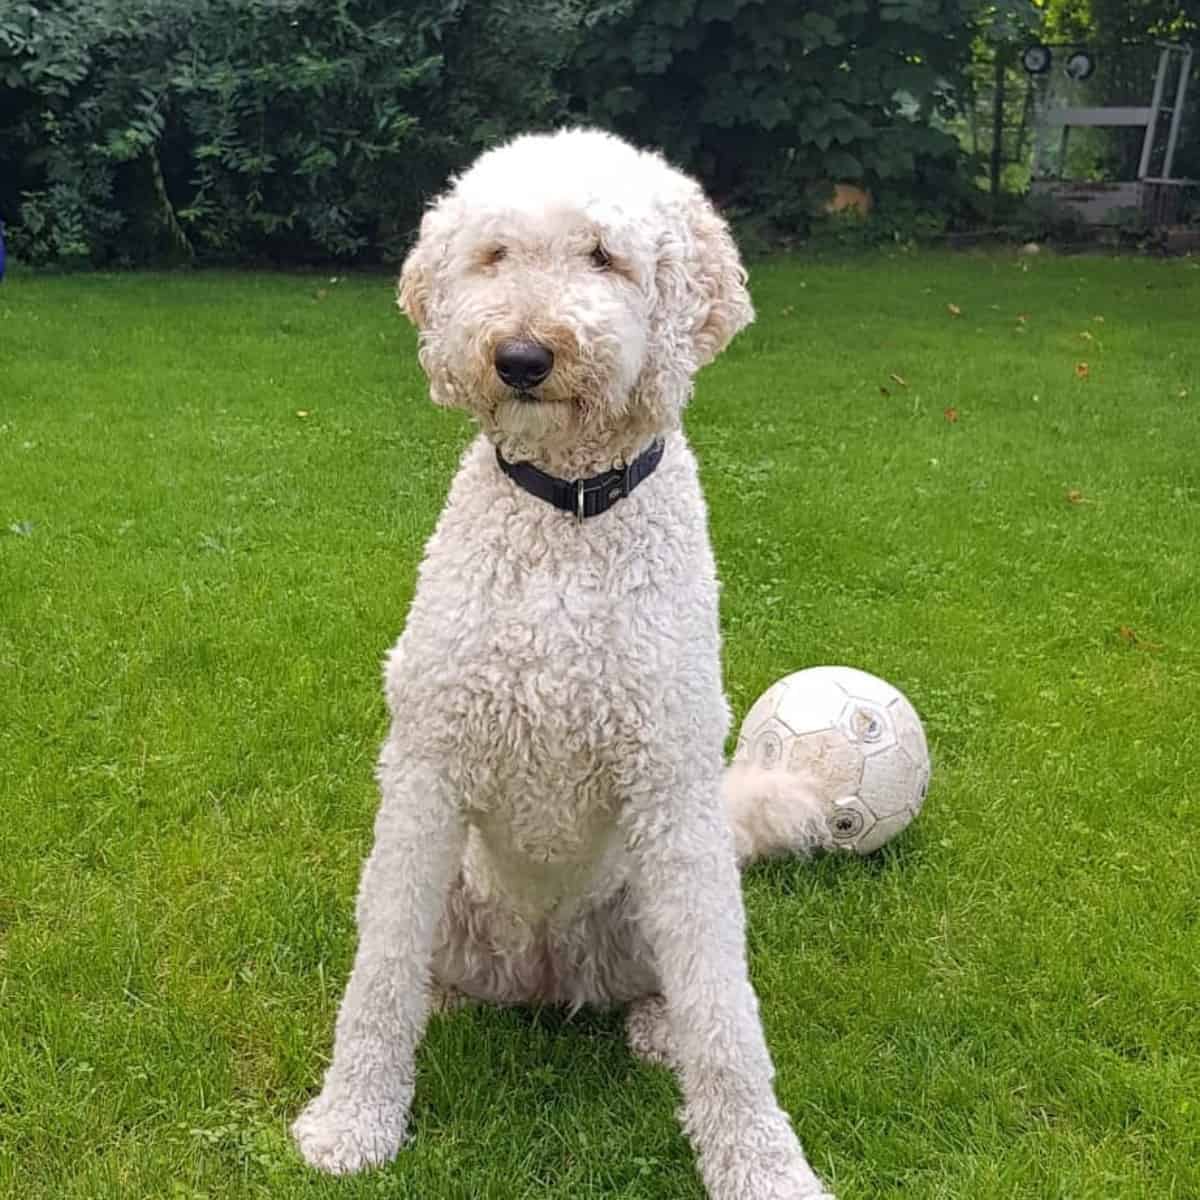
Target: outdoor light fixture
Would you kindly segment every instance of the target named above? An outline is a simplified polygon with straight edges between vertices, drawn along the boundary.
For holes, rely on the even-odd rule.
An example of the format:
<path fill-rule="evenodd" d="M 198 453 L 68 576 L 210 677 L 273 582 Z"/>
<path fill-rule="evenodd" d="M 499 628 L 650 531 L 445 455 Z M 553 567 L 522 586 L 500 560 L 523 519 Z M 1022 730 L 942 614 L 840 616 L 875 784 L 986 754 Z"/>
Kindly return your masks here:
<path fill-rule="evenodd" d="M 1052 67 L 1052 55 L 1049 47 L 1043 44 L 1035 43 L 1027 48 L 1022 55 L 1022 65 L 1027 72 L 1032 75 L 1039 75 L 1047 73 Z"/>
<path fill-rule="evenodd" d="M 1090 54 L 1084 51 L 1073 52 L 1067 60 L 1064 67 L 1066 75 L 1075 82 L 1081 82 L 1091 77 L 1095 70 L 1095 63 Z"/>

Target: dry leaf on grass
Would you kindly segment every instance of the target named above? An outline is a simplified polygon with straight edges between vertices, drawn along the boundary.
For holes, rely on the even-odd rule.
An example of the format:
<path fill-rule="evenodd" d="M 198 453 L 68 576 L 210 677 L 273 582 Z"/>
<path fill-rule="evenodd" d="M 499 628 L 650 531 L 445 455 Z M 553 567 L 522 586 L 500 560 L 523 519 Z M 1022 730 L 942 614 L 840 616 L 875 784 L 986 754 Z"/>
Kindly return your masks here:
<path fill-rule="evenodd" d="M 1089 364 L 1086 362 L 1077 362 L 1074 369 L 1076 377 L 1082 380 L 1089 380 L 1090 372 Z"/>
<path fill-rule="evenodd" d="M 952 423 L 958 422 L 959 418 L 959 413 L 956 407 L 951 406 L 944 410 L 944 417 L 947 422 Z"/>
<path fill-rule="evenodd" d="M 1148 642 L 1139 637 L 1135 630 L 1127 625 L 1120 625 L 1118 632 L 1120 638 L 1129 645 L 1143 650 L 1159 650 L 1163 648 L 1162 644 Z"/>
<path fill-rule="evenodd" d="M 950 315 L 954 317 L 962 317 L 962 311 L 960 307 L 953 303 L 947 303 L 947 310 Z"/>
<path fill-rule="evenodd" d="M 894 373 L 890 373 L 889 378 L 898 385 L 902 387 L 908 387 L 907 381 L 898 374 Z"/>
<path fill-rule="evenodd" d="M 305 410 L 297 410 L 295 415 L 299 418 L 306 418 L 310 416 L 310 410 Z"/>

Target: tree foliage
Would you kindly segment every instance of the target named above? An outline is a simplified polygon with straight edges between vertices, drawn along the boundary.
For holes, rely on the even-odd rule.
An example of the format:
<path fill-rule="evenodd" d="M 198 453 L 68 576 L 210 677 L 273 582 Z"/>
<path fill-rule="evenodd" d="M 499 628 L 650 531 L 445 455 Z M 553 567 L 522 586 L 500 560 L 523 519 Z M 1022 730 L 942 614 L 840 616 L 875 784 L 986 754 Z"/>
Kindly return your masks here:
<path fill-rule="evenodd" d="M 914 177 L 935 168 L 952 169 L 957 151 L 953 138 L 936 127 L 935 117 L 946 113 L 952 101 L 953 85 L 969 56 L 970 14 L 959 0 L 823 0 L 805 4 L 769 4 L 754 0 L 616 0 L 589 13 L 590 36 L 582 41 L 572 63 L 568 86 L 589 118 L 660 145 L 704 176 L 720 195 L 738 200 L 773 196 L 777 207 L 787 194 L 819 180 L 858 180 L 909 187 Z"/>
<path fill-rule="evenodd" d="M 1086 42 L 1100 48 L 1111 48 L 1126 44 L 1160 39 L 1181 40 L 1194 39 L 1200 27 L 1200 0 L 1042 0 L 1047 38 L 1054 40 Z"/>
<path fill-rule="evenodd" d="M 397 257 L 410 237 L 426 198 L 482 148 L 521 130 L 585 119 L 660 148 L 699 176 L 721 201 L 777 229 L 802 229 L 827 182 L 863 181 L 891 217 L 943 226 L 974 193 L 964 151 L 950 130 L 990 54 L 1008 54 L 1040 25 L 1063 34 L 1083 28 L 1120 40 L 1132 29 L 1177 36 L 1200 20 L 1200 0 L 1048 0 L 1036 11 L 1027 0 L 429 0 L 9 0 L 0 11 L 0 212 L 10 222 L 15 250 L 31 261 L 374 260 Z"/>
<path fill-rule="evenodd" d="M 268 255 L 291 260 L 319 256 L 366 257 L 388 253 L 406 238 L 422 200 L 450 171 L 510 128 L 549 122 L 561 110 L 550 80 L 570 37 L 570 10 L 560 3 L 473 4 L 460 0 L 162 0 L 61 0 L 51 5 L 20 2 L 0 14 L 0 156 L 16 164 L 23 189 L 14 241 L 31 259 L 147 259 Z M 524 70 L 513 72 L 509 47 L 524 44 Z"/>

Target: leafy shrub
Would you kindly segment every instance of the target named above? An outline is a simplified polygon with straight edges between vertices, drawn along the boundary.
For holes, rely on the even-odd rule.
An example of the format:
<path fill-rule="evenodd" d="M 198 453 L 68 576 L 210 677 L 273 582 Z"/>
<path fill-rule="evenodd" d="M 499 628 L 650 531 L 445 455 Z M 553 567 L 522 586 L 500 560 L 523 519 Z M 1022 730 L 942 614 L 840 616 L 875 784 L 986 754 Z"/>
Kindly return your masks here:
<path fill-rule="evenodd" d="M 271 256 L 294 261 L 314 257 L 377 257 L 397 254 L 419 216 L 422 200 L 481 147 L 513 128 L 548 123 L 561 111 L 551 81 L 574 29 L 564 5 L 535 0 L 520 5 L 470 4 L 463 0 L 150 0 L 61 0 L 55 8 L 19 2 L 0 13 L 0 157 L 17 164 L 22 187 L 16 248 L 33 261 L 86 258 L 94 261 Z M 522 45 L 521 69 L 514 72 L 509 48 Z"/>
<path fill-rule="evenodd" d="M 1021 241 L 1032 241 L 1051 240 L 1068 243 L 1078 241 L 1083 235 L 1083 222 L 1075 210 L 1056 201 L 1053 196 L 1033 192 L 1021 201 L 1014 211 L 1008 226 Z"/>
<path fill-rule="evenodd" d="M 578 46 L 565 79 L 578 109 L 586 118 L 658 145 L 705 180 L 720 200 L 749 208 L 783 234 L 803 233 L 813 218 L 812 185 L 827 181 L 863 181 L 877 194 L 913 193 L 932 168 L 952 173 L 961 158 L 955 139 L 936 124 L 952 108 L 952 84 L 969 57 L 974 7 L 952 0 L 816 0 L 809 4 L 767 4 L 752 0 L 616 0 L 589 8 L 588 35 Z M 937 207 L 936 193 L 928 194 L 927 207 Z"/>
<path fill-rule="evenodd" d="M 0 179 L 0 214 L 16 219 L 12 240 L 18 253 L 35 262 L 311 261 L 328 257 L 368 262 L 399 257 L 410 239 L 425 200 L 484 147 L 516 132 L 581 119 L 658 147 L 698 177 L 762 244 L 807 235 L 819 208 L 812 197 L 831 182 L 860 181 L 877 197 L 876 213 L 856 235 L 905 239 L 961 222 L 971 205 L 954 182 L 964 159 L 946 124 L 983 16 L 1017 0 L 818 0 L 778 3 L 761 0 L 105 0 L 9 0 L 0 10 L 0 160 L 15 167 Z"/>

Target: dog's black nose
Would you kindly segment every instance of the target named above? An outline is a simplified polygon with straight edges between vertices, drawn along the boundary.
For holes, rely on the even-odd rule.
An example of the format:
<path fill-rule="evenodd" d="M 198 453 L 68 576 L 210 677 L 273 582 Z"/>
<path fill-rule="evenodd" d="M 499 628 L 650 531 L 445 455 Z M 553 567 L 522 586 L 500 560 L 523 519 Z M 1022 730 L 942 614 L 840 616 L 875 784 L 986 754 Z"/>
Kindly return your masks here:
<path fill-rule="evenodd" d="M 500 378 L 506 385 L 521 391 L 526 391 L 544 380 L 553 369 L 554 357 L 552 351 L 539 343 L 524 339 L 512 339 L 501 342 L 495 350 L 494 359 L 495 368 Z"/>

